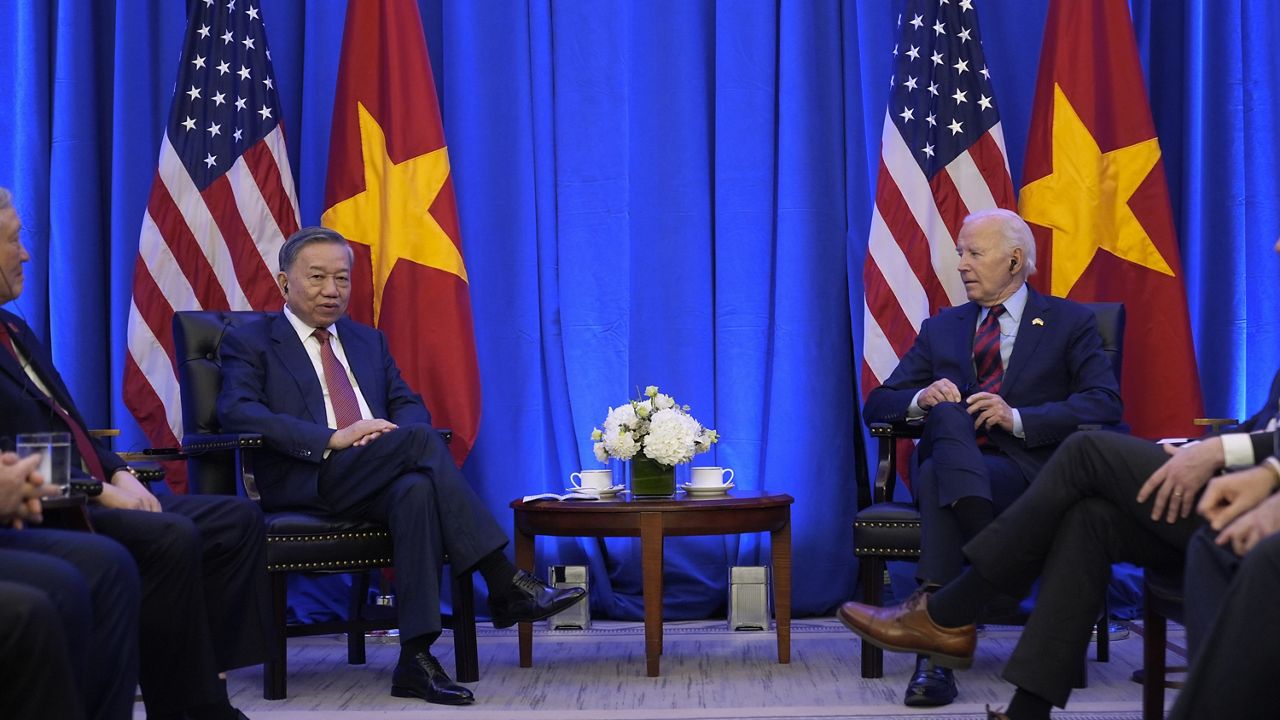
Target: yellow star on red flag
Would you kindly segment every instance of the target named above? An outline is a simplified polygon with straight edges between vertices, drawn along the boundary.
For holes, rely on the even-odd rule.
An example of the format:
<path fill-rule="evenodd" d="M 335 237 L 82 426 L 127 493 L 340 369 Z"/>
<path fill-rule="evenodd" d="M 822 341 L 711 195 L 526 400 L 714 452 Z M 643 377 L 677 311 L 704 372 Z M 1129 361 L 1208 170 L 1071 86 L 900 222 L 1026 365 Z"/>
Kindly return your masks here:
<path fill-rule="evenodd" d="M 384 130 L 360 102 L 357 107 L 363 158 L 365 190 L 330 207 L 322 216 L 322 224 L 338 231 L 350 240 L 369 246 L 373 276 L 374 296 L 373 301 L 375 325 L 379 320 L 385 286 L 398 261 L 405 260 L 454 274 L 466 282 L 468 278 L 463 260 L 454 241 L 431 214 L 430 209 L 445 183 L 450 171 L 447 148 L 443 146 L 436 150 L 397 163 L 389 157 Z"/>
<path fill-rule="evenodd" d="M 1058 84 L 1054 84 L 1052 173 L 1024 186 L 1020 196 L 1020 211 L 1026 221 L 1052 229 L 1051 293 L 1066 297 L 1099 250 L 1170 276 L 1175 274 L 1130 207 L 1128 201 L 1154 168 L 1160 157 L 1159 142 L 1154 138 L 1104 153 Z"/>

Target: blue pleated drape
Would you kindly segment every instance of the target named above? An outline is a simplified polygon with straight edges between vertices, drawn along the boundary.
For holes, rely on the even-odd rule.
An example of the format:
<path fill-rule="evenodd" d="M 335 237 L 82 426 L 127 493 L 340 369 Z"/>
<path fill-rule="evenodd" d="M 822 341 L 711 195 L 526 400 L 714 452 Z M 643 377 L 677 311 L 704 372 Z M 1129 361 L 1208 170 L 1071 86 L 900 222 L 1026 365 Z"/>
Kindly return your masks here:
<path fill-rule="evenodd" d="M 511 497 L 559 488 L 570 471 L 595 466 L 587 435 L 606 413 L 648 384 L 660 385 L 723 435 L 719 447 L 697 462 L 735 467 L 738 483 L 794 495 L 795 607 L 799 613 L 824 613 L 853 592 L 850 522 L 854 507 L 862 269 L 895 36 L 896 3 L 885 1 L 421 0 L 423 18 L 443 108 L 473 301 L 484 405 L 480 436 L 465 470 L 498 517 L 508 523 Z M 14 305 L 46 339 L 91 422 L 123 428 L 122 448 L 145 444 L 121 402 L 126 323 L 137 240 L 173 84 L 185 17 L 183 4 L 166 0 L 0 0 L 8 30 L 0 38 L 0 184 L 14 189 L 32 255 L 24 296 Z M 1131 4 L 1173 195 L 1204 392 L 1210 414 L 1245 416 L 1280 362 L 1274 308 L 1280 269 L 1271 247 L 1277 235 L 1277 62 L 1265 35 L 1280 24 L 1280 8 L 1265 0 L 1135 0 Z M 319 219 L 345 2 L 262 0 L 304 224 Z M 976 1 L 1015 181 L 1019 179 L 1047 0 Z M 668 541 L 667 617 L 703 617 L 723 611 L 726 565 L 767 563 L 767 538 L 751 536 Z M 588 563 L 598 612 L 638 618 L 641 606 L 637 542 L 544 538 L 538 563 Z"/>

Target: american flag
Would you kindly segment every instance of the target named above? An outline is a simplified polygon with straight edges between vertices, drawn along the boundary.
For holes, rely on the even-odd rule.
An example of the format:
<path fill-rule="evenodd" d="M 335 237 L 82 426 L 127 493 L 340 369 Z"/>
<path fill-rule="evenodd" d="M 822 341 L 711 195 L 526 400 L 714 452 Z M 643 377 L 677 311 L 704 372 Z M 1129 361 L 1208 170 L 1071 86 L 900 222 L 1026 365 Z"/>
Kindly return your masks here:
<path fill-rule="evenodd" d="M 202 309 L 261 310 L 279 308 L 282 299 L 274 281 L 278 250 L 285 238 L 299 227 L 299 214 L 261 10 L 252 0 L 202 0 L 192 3 L 168 121 L 141 231 L 128 326 L 128 354 L 125 376 L 125 401 L 153 444 L 172 447 L 183 435 L 171 326 L 174 311 Z"/>
<path fill-rule="evenodd" d="M 984 59 L 973 0 L 908 0 L 906 10 L 898 19 L 900 39 L 894 50 L 894 70 L 882 137 L 882 153 L 864 272 L 864 358 L 860 380 L 864 395 L 888 377 L 913 342 L 922 321 L 941 309 L 967 301 L 956 270 L 955 240 L 966 214 L 994 207 L 1017 209 L 989 72 Z"/>

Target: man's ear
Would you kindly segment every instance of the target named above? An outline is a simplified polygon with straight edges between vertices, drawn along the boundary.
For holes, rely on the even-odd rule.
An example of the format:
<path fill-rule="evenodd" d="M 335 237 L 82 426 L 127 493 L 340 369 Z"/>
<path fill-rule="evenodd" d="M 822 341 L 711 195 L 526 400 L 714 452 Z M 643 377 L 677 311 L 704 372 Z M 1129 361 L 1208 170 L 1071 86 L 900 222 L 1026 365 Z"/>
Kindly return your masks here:
<path fill-rule="evenodd" d="M 287 296 L 288 292 L 288 283 L 287 276 L 284 272 L 277 273 L 277 282 L 282 294 Z"/>

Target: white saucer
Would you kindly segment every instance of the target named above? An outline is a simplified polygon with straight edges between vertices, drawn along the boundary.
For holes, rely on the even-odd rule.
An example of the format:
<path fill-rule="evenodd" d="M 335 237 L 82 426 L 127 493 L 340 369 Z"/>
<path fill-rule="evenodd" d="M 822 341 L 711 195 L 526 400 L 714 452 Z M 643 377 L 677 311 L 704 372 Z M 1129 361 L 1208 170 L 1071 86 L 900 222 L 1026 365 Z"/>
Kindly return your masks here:
<path fill-rule="evenodd" d="M 734 483 L 730 481 L 721 486 L 695 486 L 690 483 L 685 483 L 680 486 L 682 490 L 691 495 L 711 495 L 726 494 L 728 490 L 734 487 Z"/>
<path fill-rule="evenodd" d="M 608 498 L 613 497 L 625 489 L 625 485 L 616 485 L 603 490 L 597 490 L 589 488 L 579 488 L 569 487 L 564 490 L 569 493 L 594 496 L 601 498 Z"/>

